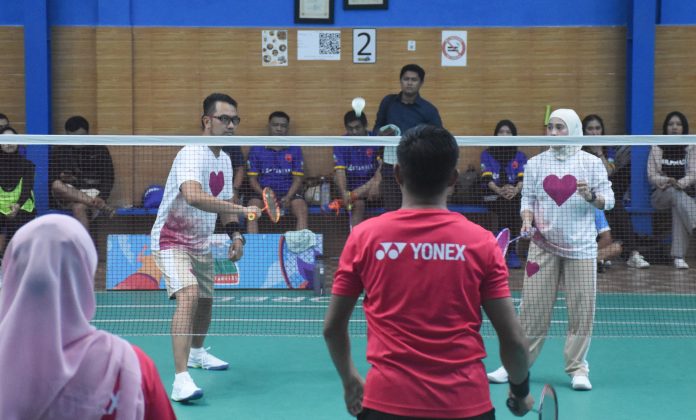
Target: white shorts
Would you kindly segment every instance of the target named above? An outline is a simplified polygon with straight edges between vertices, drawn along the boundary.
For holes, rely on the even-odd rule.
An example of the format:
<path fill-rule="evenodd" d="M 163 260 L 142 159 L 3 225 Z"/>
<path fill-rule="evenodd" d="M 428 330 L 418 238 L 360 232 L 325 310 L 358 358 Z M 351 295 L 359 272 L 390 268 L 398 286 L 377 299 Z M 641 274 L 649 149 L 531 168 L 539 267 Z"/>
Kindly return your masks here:
<path fill-rule="evenodd" d="M 201 255 L 192 253 L 178 249 L 166 249 L 168 250 L 152 251 L 157 265 L 165 276 L 165 281 L 168 293 L 171 299 L 175 298 L 175 293 L 186 287 L 194 285 L 198 285 L 199 298 L 212 298 L 213 293 L 214 275 L 214 267 L 213 258 L 211 253 Z"/>

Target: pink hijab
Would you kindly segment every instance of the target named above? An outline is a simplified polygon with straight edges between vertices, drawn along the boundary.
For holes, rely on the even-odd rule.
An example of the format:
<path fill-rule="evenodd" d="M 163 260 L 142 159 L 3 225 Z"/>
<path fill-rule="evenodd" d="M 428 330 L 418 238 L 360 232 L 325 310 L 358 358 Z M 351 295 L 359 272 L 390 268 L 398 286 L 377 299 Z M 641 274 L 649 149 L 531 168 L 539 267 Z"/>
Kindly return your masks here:
<path fill-rule="evenodd" d="M 68 216 L 50 215 L 38 218 L 19 229 L 7 248 L 3 264 L 3 283 L 0 294 L 0 414 L 3 419 L 100 419 L 115 406 L 116 419 L 143 419 L 144 407 L 139 364 L 135 353 L 129 343 L 109 333 L 97 330 L 89 324 L 96 310 L 93 281 L 97 265 L 97 254 L 90 236 L 80 223 Z"/>

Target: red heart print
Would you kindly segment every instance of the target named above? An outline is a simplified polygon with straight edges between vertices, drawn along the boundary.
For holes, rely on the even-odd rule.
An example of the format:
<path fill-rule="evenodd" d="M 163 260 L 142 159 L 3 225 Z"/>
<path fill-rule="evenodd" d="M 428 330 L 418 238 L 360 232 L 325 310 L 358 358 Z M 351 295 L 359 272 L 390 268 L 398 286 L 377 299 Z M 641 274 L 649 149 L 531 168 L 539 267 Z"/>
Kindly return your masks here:
<path fill-rule="evenodd" d="M 225 184 L 224 179 L 224 172 L 220 171 L 216 173 L 214 172 L 210 172 L 209 181 L 209 185 L 211 192 L 213 196 L 217 197 L 223 189 Z"/>
<path fill-rule="evenodd" d="M 535 275 L 540 269 L 540 268 L 539 264 L 532 261 L 528 261 L 525 268 L 528 279 L 529 278 Z"/>
<path fill-rule="evenodd" d="M 572 175 L 568 174 L 559 179 L 556 175 L 550 175 L 545 178 L 543 182 L 543 189 L 556 203 L 559 207 L 575 193 L 577 189 L 577 179 Z"/>

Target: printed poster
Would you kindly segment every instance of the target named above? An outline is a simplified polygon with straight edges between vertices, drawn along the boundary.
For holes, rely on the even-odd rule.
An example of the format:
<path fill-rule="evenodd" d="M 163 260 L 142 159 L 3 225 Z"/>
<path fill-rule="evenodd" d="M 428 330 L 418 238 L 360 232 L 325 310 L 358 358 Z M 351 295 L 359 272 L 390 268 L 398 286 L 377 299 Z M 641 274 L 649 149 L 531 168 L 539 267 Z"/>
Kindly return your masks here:
<path fill-rule="evenodd" d="M 288 30 L 262 30 L 262 66 L 288 66 Z"/>

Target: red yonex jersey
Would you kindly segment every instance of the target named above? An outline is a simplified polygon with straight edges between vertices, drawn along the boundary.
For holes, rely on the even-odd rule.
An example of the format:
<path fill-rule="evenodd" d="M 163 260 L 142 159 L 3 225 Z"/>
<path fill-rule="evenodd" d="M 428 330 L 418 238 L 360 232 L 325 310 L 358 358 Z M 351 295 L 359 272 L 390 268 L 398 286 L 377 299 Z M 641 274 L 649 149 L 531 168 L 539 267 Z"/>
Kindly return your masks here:
<path fill-rule="evenodd" d="M 492 233 L 473 223 L 460 214 L 438 209 L 393 211 L 364 222 L 355 227 L 344 248 L 334 280 L 333 294 L 347 296 L 358 296 L 365 291 L 363 304 L 368 326 L 367 358 L 371 368 L 367 376 L 363 404 L 368 408 L 403 416 L 452 418 L 476 416 L 492 409 L 487 378 L 482 360 L 486 355 L 480 331 L 482 320 L 481 303 L 486 300 L 510 297 L 507 266 Z"/>

